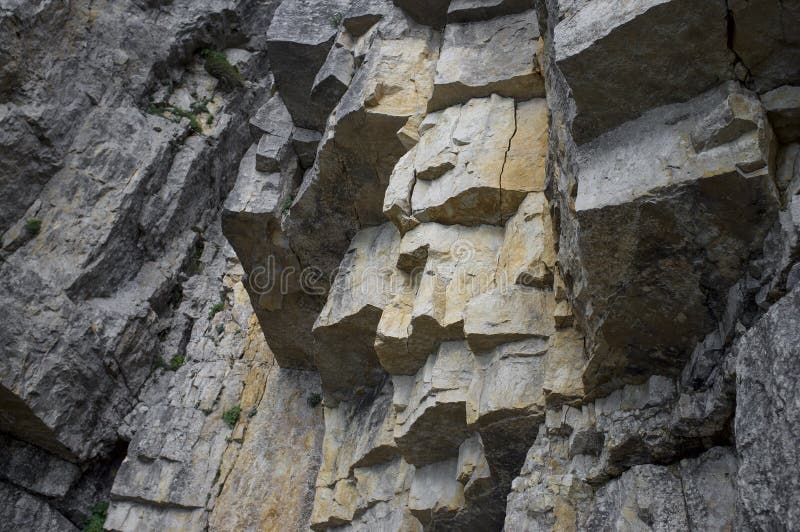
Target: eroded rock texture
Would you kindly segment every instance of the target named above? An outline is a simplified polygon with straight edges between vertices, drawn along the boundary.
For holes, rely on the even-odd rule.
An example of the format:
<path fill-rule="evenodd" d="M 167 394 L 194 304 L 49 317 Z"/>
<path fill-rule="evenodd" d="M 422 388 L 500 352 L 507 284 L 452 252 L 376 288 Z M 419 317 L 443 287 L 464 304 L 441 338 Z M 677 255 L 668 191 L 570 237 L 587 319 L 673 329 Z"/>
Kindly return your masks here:
<path fill-rule="evenodd" d="M 797 404 L 800 369 L 800 53 L 800 6 L 795 0 L 482 0 L 84 1 L 41 0 L 0 4 L 0 275 L 0 344 L 0 518 L 14 530 L 74 530 L 83 527 L 93 504 L 107 502 L 104 527 L 109 530 L 507 530 L 791 530 L 800 527 L 800 488 Z"/>

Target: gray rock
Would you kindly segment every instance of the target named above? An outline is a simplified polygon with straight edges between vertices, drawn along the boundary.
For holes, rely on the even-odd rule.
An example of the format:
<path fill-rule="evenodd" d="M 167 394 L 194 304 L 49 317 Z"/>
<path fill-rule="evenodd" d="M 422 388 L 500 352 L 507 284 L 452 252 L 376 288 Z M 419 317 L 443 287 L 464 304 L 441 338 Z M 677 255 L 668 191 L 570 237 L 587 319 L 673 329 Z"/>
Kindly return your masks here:
<path fill-rule="evenodd" d="M 429 111 L 436 111 L 468 100 L 496 94 L 521 100 L 544 96 L 544 87 L 535 50 L 539 32 L 535 10 L 529 10 L 522 13 L 509 15 L 486 21 L 470 23 L 451 23 L 446 26 L 442 47 L 436 69 L 434 92 L 428 104 Z M 534 53 L 520 54 L 519 47 L 530 50 Z"/>
<path fill-rule="evenodd" d="M 783 30 L 800 24 L 800 7 L 794 2 L 783 2 L 779 0 L 758 0 L 754 1 L 732 0 L 728 4 L 735 30 L 731 38 L 732 49 L 745 66 L 750 82 L 758 92 L 763 92 L 785 84 L 796 85 L 800 82 L 800 37 L 794 32 Z"/>
<path fill-rule="evenodd" d="M 726 6 L 724 0 L 713 0 L 699 5 L 691 0 L 650 0 L 633 4 L 617 0 L 606 2 L 580 2 L 554 29 L 555 62 L 570 88 L 577 109 L 571 132 L 579 145 L 657 106 L 687 100 L 724 80 L 733 78 L 733 55 L 727 47 Z M 673 65 L 685 65 L 677 69 Z"/>
<path fill-rule="evenodd" d="M 298 157 L 301 168 L 306 169 L 313 166 L 316 155 L 317 148 L 322 137 L 321 134 L 315 131 L 302 128 L 296 128 L 292 135 L 292 145 Z"/>
<path fill-rule="evenodd" d="M 3 523 L 3 527 L 9 530 L 50 530 L 58 532 L 76 532 L 80 530 L 72 523 L 50 506 L 42 499 L 37 498 L 22 490 L 17 489 L 0 481 L 0 517 Z"/>
<path fill-rule="evenodd" d="M 724 86 L 688 103 L 662 107 L 581 147 L 579 154 L 579 183 L 575 207 L 579 227 L 578 246 L 584 278 L 573 286 L 579 319 L 586 319 L 592 356 L 583 379 L 589 390 L 597 386 L 613 386 L 614 375 L 649 373 L 675 374 L 681 368 L 684 355 L 712 327 L 713 314 L 721 314 L 728 288 L 744 273 L 748 255 L 759 249 L 779 203 L 771 175 L 771 133 L 764 120 L 744 121 L 745 128 L 716 117 L 727 116 L 718 105 L 739 98 L 737 87 Z M 729 142 L 698 153 L 681 140 L 700 130 L 705 143 Z M 677 318 L 665 323 L 663 312 Z M 713 235 L 725 235 L 724 242 Z M 727 140 L 745 131 L 740 138 Z"/>
<path fill-rule="evenodd" d="M 797 409 L 788 407 L 798 400 L 797 374 L 798 346 L 796 334 L 800 325 L 800 291 L 796 289 L 774 305 L 736 344 L 736 383 L 737 405 L 735 420 L 736 447 L 739 459 L 738 482 L 738 503 L 741 509 L 744 526 L 758 530 L 791 529 L 800 524 L 800 480 L 795 473 L 800 462 L 796 434 L 796 428 L 800 422 Z"/>
<path fill-rule="evenodd" d="M 761 98 L 768 115 L 771 124 L 779 140 L 784 143 L 800 142 L 800 86 L 793 86 L 785 85 L 762 95 Z"/>
<path fill-rule="evenodd" d="M 311 98 L 312 88 L 317 74 L 325 62 L 338 31 L 338 19 L 347 11 L 348 3 L 344 0 L 326 0 L 322 2 L 311 0 L 289 0 L 282 3 L 276 11 L 267 33 L 270 63 L 278 89 L 296 125 L 304 128 L 322 131 L 327 117 L 333 108 L 329 101 L 319 102 Z"/>
<path fill-rule="evenodd" d="M 410 14 L 412 18 L 421 24 L 440 28 L 445 25 L 448 6 L 450 0 L 392 0 L 394 4 Z"/>

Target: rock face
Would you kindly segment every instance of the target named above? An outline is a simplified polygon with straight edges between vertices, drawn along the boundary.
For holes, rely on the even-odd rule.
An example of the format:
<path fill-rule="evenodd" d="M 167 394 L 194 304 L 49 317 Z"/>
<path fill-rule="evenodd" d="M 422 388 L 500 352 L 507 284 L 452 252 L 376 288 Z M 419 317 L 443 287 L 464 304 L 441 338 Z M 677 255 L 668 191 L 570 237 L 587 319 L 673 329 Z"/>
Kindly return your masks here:
<path fill-rule="evenodd" d="M 6 311 L 0 331 L 0 519 L 12 530 L 79 530 L 91 522 L 108 530 L 403 530 L 792 530 L 800 527 L 797 391 L 800 323 L 800 143 L 800 6 L 790 0 L 483 0 L 83 1 L 37 0 L 0 6 L 0 301 Z"/>

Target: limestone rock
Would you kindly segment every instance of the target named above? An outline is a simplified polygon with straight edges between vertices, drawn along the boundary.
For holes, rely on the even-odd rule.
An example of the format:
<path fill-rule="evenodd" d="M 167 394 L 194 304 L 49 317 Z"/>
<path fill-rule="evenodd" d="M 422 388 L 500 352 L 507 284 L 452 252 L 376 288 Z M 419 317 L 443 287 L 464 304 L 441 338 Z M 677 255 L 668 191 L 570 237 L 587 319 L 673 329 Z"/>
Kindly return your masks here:
<path fill-rule="evenodd" d="M 447 11 L 450 0 L 392 0 L 394 4 L 400 7 L 418 22 L 422 24 L 440 28 L 444 25 L 446 18 Z"/>
<path fill-rule="evenodd" d="M 762 120 L 738 130 L 738 122 L 722 120 L 718 126 L 710 127 L 727 105 L 742 92 L 736 86 L 724 85 L 687 104 L 663 107 L 580 148 L 579 186 L 575 206 L 580 232 L 577 245 L 586 277 L 574 287 L 580 311 L 585 317 L 592 356 L 584 380 L 589 390 L 610 381 L 622 366 L 674 373 L 676 366 L 670 359 L 689 348 L 711 326 L 711 313 L 722 306 L 728 289 L 742 273 L 747 256 L 758 248 L 767 231 L 764 222 L 775 212 L 777 197 L 771 177 L 771 130 Z M 699 152 L 680 140 L 697 130 L 699 124 L 710 124 L 702 130 L 712 144 L 717 140 L 724 144 Z M 664 329 L 663 312 L 677 317 Z M 725 234 L 724 243 L 715 236 Z M 637 303 L 647 300 L 646 309 Z"/>
<path fill-rule="evenodd" d="M 16 489 L 4 483 L 0 483 L 0 500 L 2 504 L 0 508 L 0 517 L 3 521 L 5 528 L 23 530 L 51 530 L 61 532 L 75 532 L 79 529 L 63 516 L 51 507 L 43 500 L 37 498 L 22 490 Z"/>
<path fill-rule="evenodd" d="M 513 284 L 542 288 L 552 286 L 556 257 L 554 238 L 548 204 L 543 193 L 529 193 L 522 202 L 517 211 L 506 224 L 504 239 L 499 255 L 498 268 L 498 284 L 505 286 Z"/>
<path fill-rule="evenodd" d="M 451 144 L 458 153 L 455 166 L 434 180 L 416 180 L 411 197 L 412 215 L 421 222 L 432 222 L 469 225 L 486 224 L 501 224 L 514 213 L 527 192 L 535 191 L 542 186 L 536 184 L 536 168 L 521 169 L 516 158 L 505 170 L 509 148 L 515 134 L 517 115 L 513 100 L 494 95 L 488 98 L 474 99 L 461 107 L 459 119 L 453 130 Z M 521 110 L 520 118 L 536 121 L 536 115 Z M 427 135 L 435 134 L 438 124 L 421 137 L 421 144 Z M 528 128 L 520 128 L 520 135 L 526 135 Z M 444 127 L 450 128 L 449 121 L 444 120 Z M 537 110 L 543 112 L 544 108 L 538 105 Z M 504 185 L 506 178 L 509 186 Z"/>
<path fill-rule="evenodd" d="M 445 342 L 429 358 L 424 367 L 419 370 L 410 387 L 395 389 L 395 404 L 400 405 L 395 428 L 395 440 L 402 455 L 410 463 L 419 467 L 453 457 L 453 473 L 449 477 L 456 481 L 455 465 L 459 446 L 469 434 L 466 424 L 466 404 L 468 388 L 472 377 L 471 353 L 464 342 Z"/>
<path fill-rule="evenodd" d="M 476 351 L 485 351 L 498 345 L 530 337 L 548 338 L 554 331 L 554 323 L 552 318 L 553 300 L 551 292 L 517 285 L 513 285 L 483 293 L 470 300 L 464 311 L 464 332 L 471 348 Z"/>
<path fill-rule="evenodd" d="M 306 0 L 291 0 L 280 4 L 267 31 L 268 51 L 277 86 L 296 125 L 300 127 L 322 131 L 327 117 L 333 108 L 330 101 L 319 102 L 310 97 L 316 76 L 325 62 L 337 33 L 337 27 L 330 22 L 338 15 L 347 11 L 347 2 L 340 0 L 328 0 L 321 2 Z"/>
<path fill-rule="evenodd" d="M 790 143 L 800 141 L 800 128 L 798 124 L 800 120 L 800 86 L 793 86 L 785 85 L 762 95 L 761 98 L 774 131 L 782 143 Z"/>
<path fill-rule="evenodd" d="M 774 0 L 763 0 L 751 1 L 733 0 L 727 5 L 736 28 L 731 37 L 732 48 L 747 70 L 756 91 L 763 92 L 787 83 L 797 85 L 800 80 L 800 68 L 797 63 L 800 56 L 800 38 L 795 33 L 782 31 L 784 27 L 790 27 L 800 23 L 800 7 L 791 2 L 785 3 Z"/>
<path fill-rule="evenodd" d="M 533 8 L 533 2 L 530 0 L 451 0 L 448 10 L 447 18 L 449 23 L 458 22 L 469 22 L 488 19 L 500 16 L 521 12 Z"/>
<path fill-rule="evenodd" d="M 431 111 L 440 110 L 455 104 L 464 103 L 473 98 L 485 97 L 493 94 L 521 100 L 544 96 L 544 86 L 535 50 L 539 32 L 535 10 L 529 10 L 518 14 L 511 14 L 480 22 L 462 23 L 449 22 L 445 28 L 441 53 L 437 64 L 434 91 L 428 106 Z M 530 51 L 524 54 L 518 53 L 520 46 Z"/>
<path fill-rule="evenodd" d="M 800 292 L 796 289 L 772 307 L 736 345 L 736 371 L 737 405 L 735 420 L 737 453 L 739 457 L 738 486 L 739 496 L 738 500 L 746 525 L 754 528 L 789 527 L 798 522 L 797 508 L 798 480 L 793 471 L 798 459 L 798 449 L 792 435 L 797 422 L 797 410 L 783 407 L 796 401 L 798 391 L 795 378 L 797 371 L 797 344 L 793 336 L 800 322 Z"/>
<path fill-rule="evenodd" d="M 415 473 L 410 493 L 409 508 L 414 515 L 424 523 L 436 518 L 441 519 L 454 515 L 464 504 L 463 485 L 456 480 L 457 468 L 457 459 L 452 459 L 419 468 Z"/>
<path fill-rule="evenodd" d="M 726 46 L 727 38 L 726 5 L 722 0 L 707 1 L 700 6 L 690 0 L 649 0 L 633 5 L 622 1 L 567 3 L 576 6 L 554 29 L 555 62 L 570 88 L 577 108 L 572 130 L 576 142 L 581 144 L 604 132 L 640 115 L 649 109 L 670 103 L 688 100 L 723 80 L 733 78 L 732 66 L 733 56 Z M 672 68 L 675 64 L 688 65 L 683 69 Z M 703 61 L 693 61 L 694 57 L 703 57 Z M 596 90 L 598 85 L 605 88 L 601 91 Z"/>
<path fill-rule="evenodd" d="M 292 135 L 292 146 L 299 159 L 300 164 L 302 168 L 306 169 L 312 166 L 316 157 L 317 148 L 321 139 L 321 134 L 315 131 L 302 128 L 295 128 Z"/>

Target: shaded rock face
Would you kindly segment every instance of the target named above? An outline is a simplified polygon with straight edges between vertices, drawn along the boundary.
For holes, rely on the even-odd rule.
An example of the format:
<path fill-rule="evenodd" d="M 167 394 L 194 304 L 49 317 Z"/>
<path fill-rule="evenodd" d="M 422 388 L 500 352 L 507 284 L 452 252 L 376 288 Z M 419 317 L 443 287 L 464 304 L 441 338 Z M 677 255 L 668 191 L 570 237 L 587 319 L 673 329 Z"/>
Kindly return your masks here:
<path fill-rule="evenodd" d="M 797 365 L 800 298 L 800 73 L 799 8 L 791 1 L 587 0 L 282 0 L 70 2 L 42 0 L 0 6 L 0 229 L 0 300 L 8 315 L 0 329 L 0 518 L 13 530 L 80 530 L 95 502 L 108 530 L 790 530 L 798 527 Z"/>

